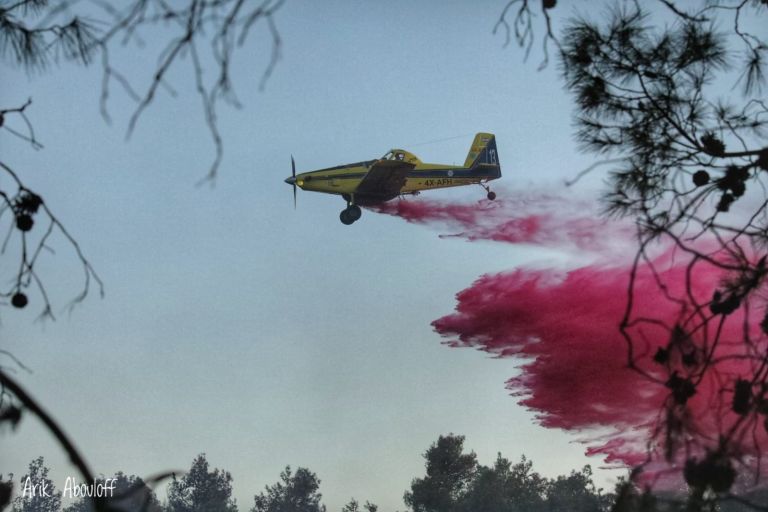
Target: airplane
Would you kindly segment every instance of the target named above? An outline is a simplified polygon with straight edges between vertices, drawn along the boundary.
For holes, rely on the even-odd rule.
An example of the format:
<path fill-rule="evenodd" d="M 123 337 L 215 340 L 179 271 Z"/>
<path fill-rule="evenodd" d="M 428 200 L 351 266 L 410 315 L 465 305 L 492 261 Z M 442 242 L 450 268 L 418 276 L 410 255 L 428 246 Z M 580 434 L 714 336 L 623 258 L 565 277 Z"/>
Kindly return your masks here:
<path fill-rule="evenodd" d="M 392 149 L 381 158 L 296 174 L 295 162 L 291 156 L 292 175 L 284 181 L 293 186 L 294 202 L 295 207 L 297 186 L 304 190 L 339 195 L 347 202 L 347 207 L 339 214 L 342 224 L 349 225 L 360 219 L 362 213 L 360 206 L 376 205 L 406 194 L 417 195 L 423 190 L 478 184 L 485 189 L 489 200 L 494 200 L 496 195 L 486 183 L 502 177 L 494 135 L 489 133 L 478 133 L 475 137 L 463 166 L 423 163 L 414 154 L 402 149 Z"/>

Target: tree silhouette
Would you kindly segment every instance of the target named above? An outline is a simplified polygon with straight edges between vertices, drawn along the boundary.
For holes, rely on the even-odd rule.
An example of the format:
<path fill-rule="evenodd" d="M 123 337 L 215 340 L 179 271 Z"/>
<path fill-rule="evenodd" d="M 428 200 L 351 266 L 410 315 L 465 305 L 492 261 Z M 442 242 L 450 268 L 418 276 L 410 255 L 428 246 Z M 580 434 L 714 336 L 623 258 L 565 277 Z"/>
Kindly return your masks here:
<path fill-rule="evenodd" d="M 114 475 L 115 481 L 114 493 L 110 504 L 110 508 L 126 512 L 162 512 L 162 506 L 151 488 L 145 483 L 143 479 L 135 475 L 126 476 L 123 472 L 119 472 Z"/>
<path fill-rule="evenodd" d="M 232 478 L 229 472 L 214 468 L 209 472 L 209 465 L 204 454 L 200 454 L 194 460 L 189 471 L 179 479 L 174 476 L 168 488 L 168 503 L 167 507 L 169 512 L 237 512 L 236 502 L 231 498 L 232 488 Z"/>
<path fill-rule="evenodd" d="M 647 378 L 648 386 L 664 390 L 665 400 L 659 406 L 658 420 L 648 445 L 646 462 L 633 473 L 634 478 L 658 471 L 660 460 L 684 469 L 679 472 L 690 488 L 689 508 L 705 508 L 737 488 L 762 483 L 768 426 L 768 312 L 765 299 L 768 238 L 766 176 L 768 169 L 768 106 L 762 94 L 765 83 L 765 60 L 768 55 L 764 29 L 768 5 L 764 0 L 687 3 L 659 0 L 656 4 L 673 17 L 673 23 L 655 28 L 647 12 L 648 4 L 619 1 L 597 22 L 583 17 L 570 20 L 558 35 L 550 23 L 555 1 L 541 3 L 546 18 L 545 40 L 557 43 L 563 79 L 575 102 L 576 137 L 584 150 L 606 158 L 584 172 L 603 166 L 610 169 L 605 208 L 606 214 L 634 220 L 638 250 L 629 270 L 626 311 L 619 325 L 627 346 L 627 366 Z M 517 42 L 529 48 L 532 40 L 531 1 L 510 1 L 496 25 L 509 28 L 507 17 L 514 11 Z M 639 279 L 653 280 L 657 291 L 653 308 L 634 288 Z M 745 19 L 759 20 L 764 30 L 751 34 L 745 27 Z M 722 92 L 725 81 L 739 90 L 740 96 Z"/>
<path fill-rule="evenodd" d="M 481 511 L 504 512 L 607 512 L 615 499 L 614 495 L 603 495 L 594 484 L 590 466 L 549 480 L 533 470 L 533 463 L 524 456 L 515 465 L 499 453 L 492 466 L 479 465 L 473 452 L 466 454 L 463 450 L 464 436 L 449 435 L 440 437 L 425 453 L 427 476 L 414 479 L 404 498 L 406 504 L 415 512 L 472 512 Z M 634 491 L 635 487 L 629 486 L 628 490 Z"/>
<path fill-rule="evenodd" d="M 105 478 L 99 478 L 97 482 L 110 485 L 112 490 L 107 500 L 110 510 L 117 512 L 162 512 L 163 508 L 152 489 L 139 477 L 133 475 L 127 476 L 122 472 L 117 472 L 112 478 L 112 482 L 107 482 Z M 87 496 L 76 501 L 65 508 L 63 512 L 93 512 L 95 508 L 92 500 Z"/>
<path fill-rule="evenodd" d="M 343 506 L 341 512 L 360 512 L 360 506 L 358 502 L 353 497 L 349 502 Z M 377 512 L 379 506 L 369 502 L 367 500 L 363 506 L 363 510 L 367 512 Z"/>
<path fill-rule="evenodd" d="M 0 474 L 0 512 L 2 512 L 11 502 L 13 491 L 13 474 L 11 473 L 6 480 L 4 477 L 4 475 Z"/>
<path fill-rule="evenodd" d="M 254 506 L 250 511 L 255 512 L 325 512 L 326 507 L 320 503 L 322 495 L 319 491 L 320 481 L 316 474 L 305 468 L 299 467 L 294 475 L 289 465 L 280 475 L 280 480 L 272 486 L 266 486 L 263 492 L 254 496 Z M 369 512 L 375 512 L 376 508 L 373 504 L 374 510 L 365 509 Z M 357 502 L 353 501 L 357 507 Z"/>
<path fill-rule="evenodd" d="M 601 495 L 594 485 L 592 478 L 592 471 L 590 466 L 586 466 L 580 471 L 573 471 L 567 476 L 561 476 L 549 481 L 546 490 L 547 509 L 553 512 L 565 511 L 580 512 L 587 512 L 603 510 L 607 510 L 610 498 Z"/>
<path fill-rule="evenodd" d="M 415 512 L 446 512 L 452 510 L 461 501 L 468 490 L 477 469 L 477 460 L 474 452 L 467 454 L 463 453 L 464 436 L 450 434 L 446 436 L 439 436 L 438 440 L 425 452 L 424 457 L 426 461 L 426 476 L 422 478 L 417 478 L 412 481 L 411 490 L 406 492 L 404 496 L 405 503 Z"/>
<path fill-rule="evenodd" d="M 20 478 L 19 483 L 22 492 L 17 495 L 13 502 L 13 512 L 59 512 L 61 507 L 61 492 L 57 491 L 51 479 L 48 478 L 49 469 L 45 466 L 43 457 L 39 457 L 30 462 L 28 472 Z"/>
<path fill-rule="evenodd" d="M 520 462 L 514 465 L 499 453 L 493 467 L 480 466 L 477 471 L 466 493 L 456 509 L 463 512 L 482 510 L 491 510 L 501 512 L 543 512 L 547 510 L 546 493 L 548 489 L 547 480 L 532 470 L 532 462 L 523 457 Z"/>

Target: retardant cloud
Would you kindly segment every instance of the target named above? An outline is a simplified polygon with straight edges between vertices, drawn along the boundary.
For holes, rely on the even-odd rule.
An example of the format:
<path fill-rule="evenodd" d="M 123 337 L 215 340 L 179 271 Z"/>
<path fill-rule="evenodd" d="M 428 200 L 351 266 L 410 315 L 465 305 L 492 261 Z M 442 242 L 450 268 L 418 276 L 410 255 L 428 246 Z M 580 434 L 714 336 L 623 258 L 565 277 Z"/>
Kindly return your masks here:
<path fill-rule="evenodd" d="M 490 203 L 455 204 L 418 199 L 389 202 L 376 210 L 410 221 L 461 231 L 450 235 L 475 240 L 533 244 L 579 252 L 592 251 L 594 264 L 567 269 L 517 268 L 506 272 L 483 275 L 458 295 L 455 311 L 431 323 L 451 347 L 475 347 L 500 357 L 519 358 L 522 372 L 506 383 L 521 404 L 533 410 L 542 426 L 581 432 L 589 455 L 601 455 L 606 463 L 635 466 L 650 459 L 645 476 L 664 474 L 666 443 L 680 442 L 668 428 L 678 422 L 686 433 L 700 436 L 700 447 L 711 443 L 735 418 L 732 406 L 732 388 L 727 385 L 741 374 L 751 374 L 743 360 L 728 358 L 747 327 L 741 309 L 706 329 L 688 333 L 674 326 L 685 325 L 692 315 L 709 315 L 709 309 L 691 310 L 690 300 L 707 305 L 725 277 L 720 269 L 700 259 L 692 265 L 690 256 L 672 246 L 657 247 L 631 271 L 636 247 L 632 226 L 608 222 L 597 216 L 593 208 L 555 196 L 528 194 Z M 685 407 L 676 402 L 674 374 L 682 377 L 695 355 L 693 347 L 709 347 L 722 360 L 716 372 L 706 372 L 700 381 L 694 379 L 695 393 L 683 399 Z M 763 426 L 745 432 L 738 457 L 748 465 L 768 444 Z M 632 311 L 627 329 L 633 343 L 629 343 L 618 328 L 627 311 L 631 275 L 633 288 Z M 714 329 L 721 329 L 722 344 L 713 345 Z M 658 349 L 670 352 L 666 360 L 659 360 Z M 614 253 L 605 249 L 620 246 L 625 249 Z"/>

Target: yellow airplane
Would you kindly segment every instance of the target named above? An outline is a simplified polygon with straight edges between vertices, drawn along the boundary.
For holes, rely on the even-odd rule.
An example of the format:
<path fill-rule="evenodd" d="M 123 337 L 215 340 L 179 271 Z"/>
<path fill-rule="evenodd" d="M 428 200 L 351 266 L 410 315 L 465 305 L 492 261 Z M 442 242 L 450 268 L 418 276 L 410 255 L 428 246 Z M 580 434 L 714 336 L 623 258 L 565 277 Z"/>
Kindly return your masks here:
<path fill-rule="evenodd" d="M 392 149 L 380 159 L 360 162 L 297 174 L 292 156 L 292 176 L 284 180 L 292 186 L 296 205 L 296 186 L 305 190 L 340 195 L 347 201 L 347 207 L 339 214 L 342 224 L 349 225 L 361 218 L 360 205 L 367 206 L 385 202 L 402 195 L 417 194 L 423 190 L 478 184 L 485 188 L 489 200 L 496 199 L 486 182 L 502 177 L 494 135 L 489 133 L 478 133 L 475 137 L 463 166 L 422 163 L 413 153 L 400 149 Z"/>

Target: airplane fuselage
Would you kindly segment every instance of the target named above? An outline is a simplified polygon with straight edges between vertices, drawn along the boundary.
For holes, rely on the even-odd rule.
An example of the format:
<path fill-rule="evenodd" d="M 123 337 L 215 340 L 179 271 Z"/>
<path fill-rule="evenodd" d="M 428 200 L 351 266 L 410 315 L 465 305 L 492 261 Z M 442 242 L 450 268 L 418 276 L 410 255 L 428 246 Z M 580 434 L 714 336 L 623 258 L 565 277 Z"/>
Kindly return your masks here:
<path fill-rule="evenodd" d="M 402 195 L 416 194 L 424 190 L 479 184 L 487 190 L 489 200 L 493 200 L 496 196 L 485 183 L 502 177 L 494 135 L 489 133 L 477 133 L 463 166 L 423 163 L 414 154 L 402 149 L 391 149 L 383 158 L 342 165 L 296 174 L 292 156 L 292 176 L 284 181 L 294 187 L 294 202 L 297 186 L 303 190 L 343 196 L 348 207 L 340 213 L 340 220 L 345 224 L 351 224 L 360 218 L 361 212 L 360 206 L 367 206 L 381 203 Z"/>
<path fill-rule="evenodd" d="M 398 195 L 411 194 L 425 190 L 483 183 L 500 177 L 500 172 L 498 166 L 487 166 L 487 169 L 478 168 L 472 169 L 465 167 L 423 163 L 419 163 L 407 174 L 406 181 L 398 194 L 393 195 L 390 199 Z M 366 175 L 369 169 L 378 160 L 370 160 L 297 174 L 295 183 L 304 190 L 341 195 L 353 195 L 361 181 Z"/>

